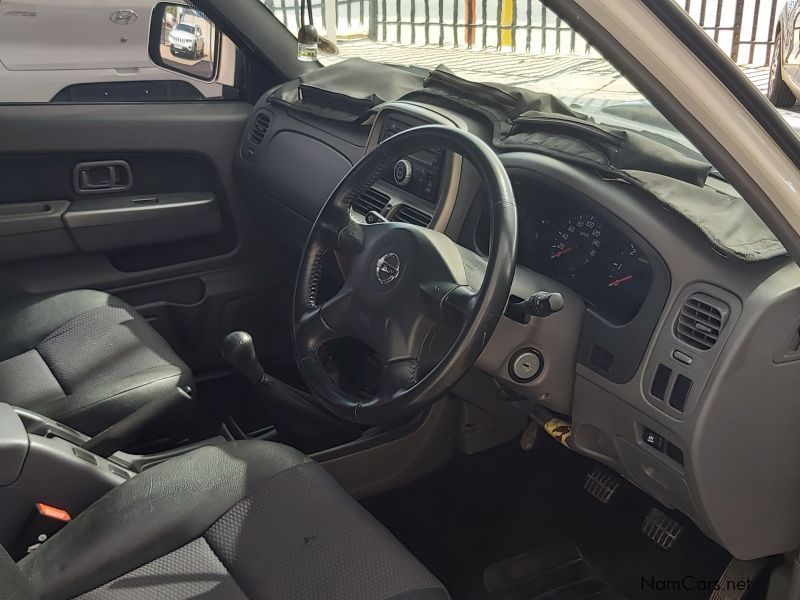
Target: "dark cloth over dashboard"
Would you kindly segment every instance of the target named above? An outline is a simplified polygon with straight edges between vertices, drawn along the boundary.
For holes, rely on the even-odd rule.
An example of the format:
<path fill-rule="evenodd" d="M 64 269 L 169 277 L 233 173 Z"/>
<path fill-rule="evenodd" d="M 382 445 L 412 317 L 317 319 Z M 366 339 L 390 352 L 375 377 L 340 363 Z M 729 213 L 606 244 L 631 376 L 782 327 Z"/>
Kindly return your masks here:
<path fill-rule="evenodd" d="M 747 261 L 758 261 L 786 255 L 786 250 L 743 198 L 713 190 L 705 185 L 713 167 L 704 160 L 693 158 L 635 131 L 597 123 L 587 116 L 573 110 L 554 95 L 503 84 L 470 82 L 457 76 L 442 66 L 423 76 L 413 69 L 375 63 L 356 58 L 317 70 L 272 90 L 266 97 L 267 102 L 338 121 L 361 123 L 367 121 L 381 103 L 398 100 L 413 101 L 445 108 L 487 121 L 492 127 L 492 145 L 498 151 L 518 151 L 535 152 L 591 169 L 607 177 L 618 178 L 640 187 L 695 225 L 721 253 Z"/>

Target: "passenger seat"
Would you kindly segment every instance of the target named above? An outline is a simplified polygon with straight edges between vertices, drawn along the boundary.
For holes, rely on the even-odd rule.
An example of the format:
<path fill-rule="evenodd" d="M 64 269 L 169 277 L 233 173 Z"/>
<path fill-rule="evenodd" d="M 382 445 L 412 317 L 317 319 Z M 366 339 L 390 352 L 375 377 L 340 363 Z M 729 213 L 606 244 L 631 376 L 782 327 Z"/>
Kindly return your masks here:
<path fill-rule="evenodd" d="M 52 418 L 91 436 L 119 421 L 151 400 L 174 392 L 175 386 L 193 385 L 191 372 L 163 338 L 136 311 L 119 299 L 100 291 L 79 290 L 29 298 L 0 306 L 0 400 Z"/>

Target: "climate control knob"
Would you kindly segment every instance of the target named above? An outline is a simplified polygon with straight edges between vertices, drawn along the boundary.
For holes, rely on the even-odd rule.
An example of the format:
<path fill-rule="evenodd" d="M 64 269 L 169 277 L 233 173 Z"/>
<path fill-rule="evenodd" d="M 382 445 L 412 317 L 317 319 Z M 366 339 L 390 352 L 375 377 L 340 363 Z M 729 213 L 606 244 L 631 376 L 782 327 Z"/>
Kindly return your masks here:
<path fill-rule="evenodd" d="M 395 183 L 400 186 L 406 186 L 411 181 L 412 173 L 412 165 L 410 161 L 406 159 L 401 159 L 395 164 L 393 172 L 393 178 Z"/>

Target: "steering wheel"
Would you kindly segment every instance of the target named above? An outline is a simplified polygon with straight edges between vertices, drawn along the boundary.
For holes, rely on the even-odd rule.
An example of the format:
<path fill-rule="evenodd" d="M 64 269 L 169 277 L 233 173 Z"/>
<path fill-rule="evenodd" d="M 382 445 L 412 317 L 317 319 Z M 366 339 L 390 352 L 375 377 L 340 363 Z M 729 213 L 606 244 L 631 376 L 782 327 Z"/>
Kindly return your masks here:
<path fill-rule="evenodd" d="M 311 230 L 301 260 L 294 296 L 294 347 L 299 370 L 320 403 L 334 415 L 355 423 L 376 424 L 393 421 L 426 408 L 453 386 L 475 362 L 494 331 L 508 301 L 515 267 L 517 242 L 517 213 L 512 187 L 503 165 L 488 145 L 470 133 L 442 125 L 426 125 L 406 130 L 384 141 L 352 167 L 327 200 Z M 458 245 L 442 233 L 423 227 L 398 222 L 359 223 L 351 218 L 350 207 L 354 199 L 372 186 L 388 166 L 415 152 L 436 147 L 459 154 L 472 164 L 482 180 L 490 217 L 490 252 L 485 262 L 472 252 Z M 361 340 L 379 354 L 382 363 L 380 383 L 374 397 L 364 399 L 340 390 L 325 369 L 318 350 L 328 341 L 345 337 Z M 438 330 L 444 326 L 459 330 L 450 349 L 427 372 L 421 372 L 420 364 L 423 353 L 429 351 Z M 319 300 L 324 258 L 334 253 L 345 281 L 340 291 L 327 301 Z M 482 283 L 474 284 L 476 270 L 482 273 Z"/>

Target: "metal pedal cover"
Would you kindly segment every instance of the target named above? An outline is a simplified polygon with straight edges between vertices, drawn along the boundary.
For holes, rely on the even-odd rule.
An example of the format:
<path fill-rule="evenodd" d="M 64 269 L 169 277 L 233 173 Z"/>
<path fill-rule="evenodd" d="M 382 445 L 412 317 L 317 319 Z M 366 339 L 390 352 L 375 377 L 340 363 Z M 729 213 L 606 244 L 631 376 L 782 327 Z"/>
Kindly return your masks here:
<path fill-rule="evenodd" d="M 583 488 L 592 496 L 604 504 L 608 504 L 620 486 L 621 481 L 616 475 L 600 466 L 596 466 L 593 471 L 588 474 Z"/>
<path fill-rule="evenodd" d="M 756 579 L 761 573 L 768 561 L 764 558 L 749 560 L 741 560 L 732 558 L 719 580 L 717 586 L 711 595 L 709 600 L 742 600 L 750 590 Z"/>
<path fill-rule="evenodd" d="M 642 532 L 662 548 L 668 550 L 672 547 L 682 532 L 682 525 L 655 507 L 650 510 L 645 519 L 642 528 Z"/>

